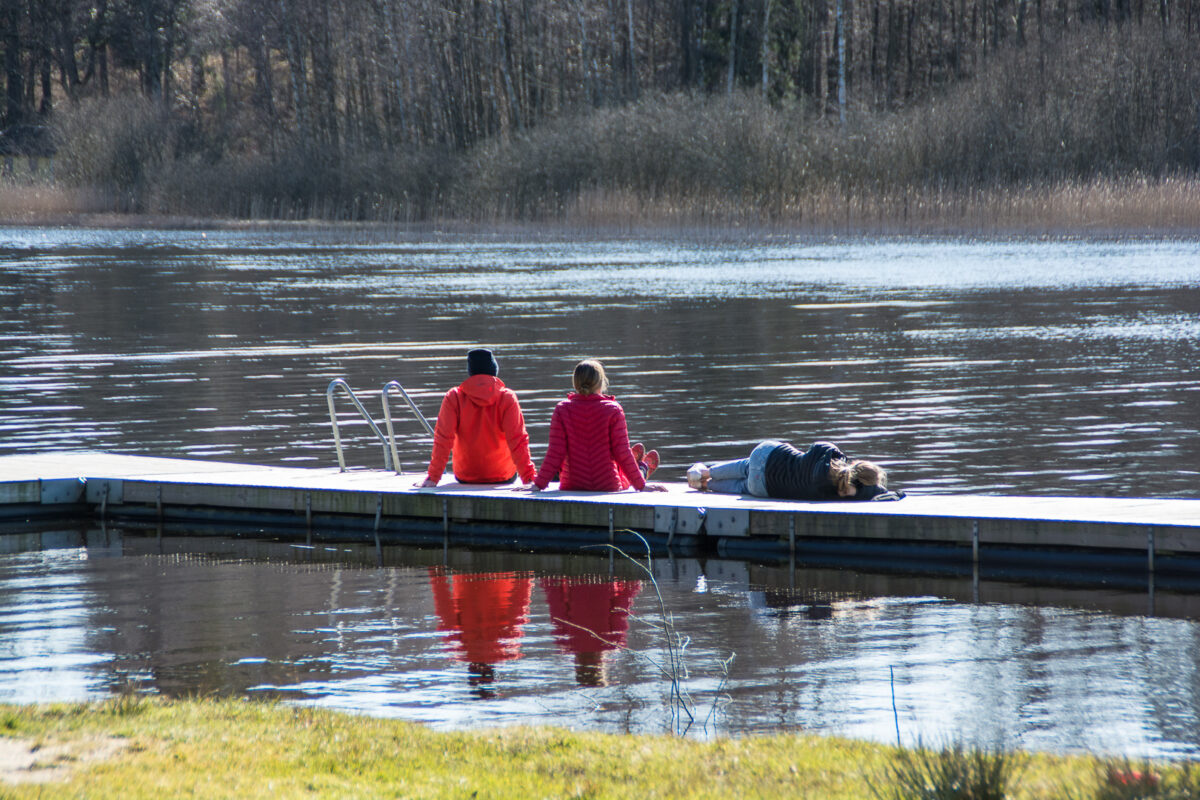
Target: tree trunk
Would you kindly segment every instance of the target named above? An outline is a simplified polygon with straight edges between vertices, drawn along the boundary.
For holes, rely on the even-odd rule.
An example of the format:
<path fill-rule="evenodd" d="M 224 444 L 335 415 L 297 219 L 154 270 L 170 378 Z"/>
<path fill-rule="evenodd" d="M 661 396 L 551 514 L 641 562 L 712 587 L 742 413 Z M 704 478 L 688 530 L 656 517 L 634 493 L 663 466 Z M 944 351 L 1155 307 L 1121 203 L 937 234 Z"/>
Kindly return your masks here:
<path fill-rule="evenodd" d="M 620 85 L 618 60 L 619 54 L 616 11 L 613 0 L 608 0 L 609 14 L 609 37 L 610 45 L 609 60 L 612 94 L 615 98 L 618 94 L 617 89 Z"/>
<path fill-rule="evenodd" d="M 300 45 L 299 37 L 290 0 L 278 0 L 281 17 L 281 25 L 285 46 L 285 58 L 289 69 L 293 110 L 296 116 L 296 128 L 303 138 L 308 138 L 313 134 L 309 99 L 310 93 L 306 62 L 304 50 Z"/>
<path fill-rule="evenodd" d="M 107 44 L 102 44 L 98 50 L 97 59 L 99 67 L 98 71 L 100 84 L 101 95 L 107 98 L 110 94 L 108 49 Z"/>
<path fill-rule="evenodd" d="M 502 47 L 502 51 L 498 59 L 508 106 L 512 127 L 518 129 L 522 128 L 521 110 L 518 102 L 510 69 L 512 51 L 506 25 L 502 19 L 499 7 L 498 0 L 491 0 L 497 34 Z"/>
<path fill-rule="evenodd" d="M 737 39 L 739 20 L 740 0 L 732 0 L 730 14 L 729 51 L 727 67 L 727 93 L 732 94 L 735 84 L 735 80 L 737 53 Z"/>
<path fill-rule="evenodd" d="M 72 12 L 72 6 L 68 3 L 61 14 L 59 20 L 57 48 L 63 89 L 68 98 L 74 98 L 80 82 L 79 71 L 75 50 L 75 42 L 77 35 L 74 24 L 74 16 Z"/>
<path fill-rule="evenodd" d="M 898 94 L 898 87 L 897 64 L 899 57 L 899 41 L 898 22 L 899 14 L 896 9 L 894 0 L 888 0 L 887 24 L 887 41 L 884 74 L 887 88 L 886 97 L 886 106 L 889 110 L 893 108 Z"/>
<path fill-rule="evenodd" d="M 691 88 L 697 83 L 697 57 L 694 32 L 695 28 L 694 9 L 694 0 L 678 0 L 679 4 L 678 8 L 680 61 L 680 79 L 684 88 Z"/>
<path fill-rule="evenodd" d="M 636 48 L 634 22 L 632 6 L 633 0 L 626 0 L 628 43 L 628 57 L 627 61 L 628 73 L 628 89 L 630 98 L 634 100 L 638 98 L 640 91 L 636 65 Z"/>
<path fill-rule="evenodd" d="M 405 31 L 404 38 L 404 55 L 402 59 L 398 42 L 402 35 L 394 4 L 389 3 L 382 5 L 386 20 L 387 40 L 389 48 L 390 62 L 388 66 L 388 90 L 386 95 L 389 104 L 394 110 L 395 126 L 398 130 L 398 137 L 394 138 L 390 135 L 393 126 L 388 124 L 389 144 L 394 145 L 410 138 L 407 121 L 405 85 L 401 77 L 402 71 L 411 74 L 412 65 L 409 55 L 409 39 Z"/>
<path fill-rule="evenodd" d="M 105 47 L 105 42 L 101 37 L 107 23 L 108 9 L 107 0 L 100 0 L 95 5 L 93 11 L 93 17 L 87 33 L 88 44 L 87 63 L 81 83 L 89 83 L 93 77 L 99 75 L 102 95 L 107 96 L 108 92 L 107 79 L 107 53 Z"/>
<path fill-rule="evenodd" d="M 599 102 L 597 88 L 595 84 L 597 67 L 589 43 L 589 39 L 584 14 L 577 3 L 575 8 L 580 34 L 580 66 L 582 74 L 583 90 L 588 105 L 595 107 Z"/>
<path fill-rule="evenodd" d="M 202 122 L 201 107 L 201 99 L 204 94 L 207 83 L 203 58 L 197 53 L 193 53 L 190 58 L 191 76 L 189 91 L 191 98 L 191 111 L 193 116 L 198 122 Z M 220 54 L 223 64 L 228 61 L 226 49 L 222 49 Z"/>
<path fill-rule="evenodd" d="M 877 106 L 879 97 L 880 79 L 879 60 L 880 12 L 881 2 L 872 3 L 870 43 L 869 52 L 869 75 L 872 88 L 873 104 Z"/>
<path fill-rule="evenodd" d="M 22 49 L 20 0 L 0 0 L 0 26 L 3 30 L 3 41 L 5 53 L 5 104 L 4 123 L 5 127 L 19 124 L 24 118 L 24 89 L 21 54 Z"/>
<path fill-rule="evenodd" d="M 259 31 L 252 38 L 249 50 L 254 71 L 254 91 L 252 97 L 255 108 L 264 113 L 268 120 L 274 120 L 275 116 L 273 79 L 270 64 L 270 59 L 264 35 Z"/>
<path fill-rule="evenodd" d="M 773 0 L 764 0 L 764 10 L 760 52 L 761 78 L 761 94 L 764 101 L 768 100 L 769 80 L 769 70 L 768 66 L 770 51 L 770 19 Z"/>
<path fill-rule="evenodd" d="M 914 75 L 915 69 L 914 49 L 915 10 L 914 5 L 910 3 L 907 16 L 906 45 L 906 65 L 905 92 L 905 100 L 911 98 L 915 81 Z"/>
<path fill-rule="evenodd" d="M 839 113 L 839 122 L 844 125 L 847 99 L 846 92 L 846 41 L 844 11 L 844 0 L 836 0 L 836 13 L 835 11 L 837 40 L 838 78 L 837 93 Z"/>
<path fill-rule="evenodd" d="M 169 107 L 172 101 L 173 87 L 173 76 L 172 69 L 176 47 L 177 23 L 179 8 L 178 0 L 168 0 L 166 7 L 166 17 L 163 23 L 165 34 L 161 59 L 162 71 L 162 96 L 164 104 Z"/>

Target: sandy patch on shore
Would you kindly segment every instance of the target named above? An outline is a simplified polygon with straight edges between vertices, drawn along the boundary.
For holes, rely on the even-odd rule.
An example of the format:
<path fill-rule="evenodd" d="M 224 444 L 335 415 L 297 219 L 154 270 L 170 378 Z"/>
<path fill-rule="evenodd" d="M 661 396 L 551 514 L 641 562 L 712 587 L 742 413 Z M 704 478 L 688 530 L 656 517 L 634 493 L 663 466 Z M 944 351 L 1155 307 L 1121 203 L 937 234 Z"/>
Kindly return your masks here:
<path fill-rule="evenodd" d="M 97 737 L 71 742 L 41 742 L 33 740 L 0 737 L 0 781 L 11 783 L 41 783 L 66 779 L 73 768 L 114 757 L 129 746 L 129 741 L 112 737 Z"/>

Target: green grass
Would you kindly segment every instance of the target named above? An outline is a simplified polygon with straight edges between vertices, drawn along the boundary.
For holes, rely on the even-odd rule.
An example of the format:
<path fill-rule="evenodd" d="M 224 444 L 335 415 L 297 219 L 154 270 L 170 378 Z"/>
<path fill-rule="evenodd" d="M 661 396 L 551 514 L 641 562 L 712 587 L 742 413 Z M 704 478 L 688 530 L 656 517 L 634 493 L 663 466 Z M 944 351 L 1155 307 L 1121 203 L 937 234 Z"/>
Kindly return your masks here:
<path fill-rule="evenodd" d="M 666 736 L 629 736 L 572 732 L 550 727 L 493 729 L 468 732 L 437 732 L 416 724 L 278 704 L 230 700 L 154 700 L 122 698 L 93 704 L 0 707 L 0 745 L 32 744 L 42 766 L 58 766 L 55 771 L 0 769 L 0 798 L 53 797 L 123 798 L 205 797 L 604 798 L 727 798 L 780 797 L 861 800 L 891 774 L 896 748 L 829 737 L 785 735 L 697 741 Z M 1008 796 L 1015 798 L 1095 797 L 1099 762 L 1093 758 L 1027 755 Z M 26 780 L 37 775 L 50 779 L 39 783 Z"/>

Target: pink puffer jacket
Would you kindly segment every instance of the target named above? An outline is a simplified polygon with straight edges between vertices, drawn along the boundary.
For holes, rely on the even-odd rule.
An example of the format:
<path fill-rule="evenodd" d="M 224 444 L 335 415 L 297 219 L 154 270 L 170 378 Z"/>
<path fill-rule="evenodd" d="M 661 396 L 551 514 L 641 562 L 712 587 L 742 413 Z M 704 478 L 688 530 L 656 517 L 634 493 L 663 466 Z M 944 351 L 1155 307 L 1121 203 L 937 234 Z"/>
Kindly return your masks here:
<path fill-rule="evenodd" d="M 640 492 L 646 485 L 631 452 L 624 411 L 612 396 L 571 394 L 557 405 L 552 415 L 547 453 L 534 483 L 540 489 L 544 489 L 557 473 L 560 477 L 560 489 L 567 490 L 619 491 L 631 485 Z"/>

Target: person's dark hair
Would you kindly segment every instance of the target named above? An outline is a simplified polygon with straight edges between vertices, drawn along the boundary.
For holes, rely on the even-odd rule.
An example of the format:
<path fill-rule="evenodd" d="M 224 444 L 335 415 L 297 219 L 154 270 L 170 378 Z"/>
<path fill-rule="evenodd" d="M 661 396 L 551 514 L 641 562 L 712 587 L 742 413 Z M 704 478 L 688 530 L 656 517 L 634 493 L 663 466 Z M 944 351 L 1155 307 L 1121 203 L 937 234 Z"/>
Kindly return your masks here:
<path fill-rule="evenodd" d="M 599 361 L 592 359 L 586 359 L 578 363 L 573 374 L 573 385 L 577 393 L 582 395 L 603 394 L 608 390 L 608 380 L 603 366 Z"/>

